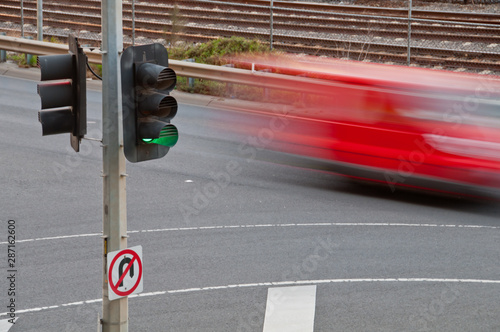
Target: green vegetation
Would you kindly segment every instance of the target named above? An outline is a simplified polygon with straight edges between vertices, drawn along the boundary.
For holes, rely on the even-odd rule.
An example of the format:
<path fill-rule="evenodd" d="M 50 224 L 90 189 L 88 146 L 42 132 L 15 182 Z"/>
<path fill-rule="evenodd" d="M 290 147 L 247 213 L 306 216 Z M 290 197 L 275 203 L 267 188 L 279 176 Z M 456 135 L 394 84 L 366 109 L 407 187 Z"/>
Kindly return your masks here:
<path fill-rule="evenodd" d="M 48 38 L 44 38 L 44 41 L 47 42 L 61 44 L 63 43 L 56 37 L 52 36 L 51 37 L 47 39 Z"/>
<path fill-rule="evenodd" d="M 89 65 L 95 73 L 101 77 L 102 77 L 102 65 L 100 64 L 95 64 L 89 63 Z M 89 78 L 96 79 L 96 78 L 88 69 L 87 71 L 87 78 Z"/>
<path fill-rule="evenodd" d="M 248 40 L 242 37 L 233 37 L 229 38 L 222 38 L 199 44 L 193 46 L 189 45 L 182 45 L 169 48 L 169 58 L 178 60 L 193 59 L 197 63 L 201 63 L 213 65 L 226 65 L 231 63 L 231 58 L 240 55 L 256 55 L 261 56 L 279 53 L 275 50 L 271 51 L 268 45 L 258 40 Z M 297 93 L 286 91 L 270 89 L 266 89 L 259 87 L 199 79 L 191 79 L 191 85 L 188 78 L 184 77 L 178 77 L 176 88 L 180 91 L 246 100 L 261 101 L 269 100 L 276 103 L 293 104 L 300 103 L 302 99 L 301 95 Z"/>
<path fill-rule="evenodd" d="M 242 37 L 233 37 L 229 38 L 221 38 L 204 43 L 195 45 L 188 45 L 186 44 L 169 48 L 169 58 L 179 60 L 190 59 L 194 59 L 195 62 L 213 65 L 225 65 L 230 63 L 230 57 L 245 54 L 259 55 L 272 53 L 268 45 L 264 44 L 258 40 L 248 40 Z M 241 99 L 257 99 L 264 93 L 262 88 L 231 84 L 200 79 L 194 79 L 191 85 L 186 77 L 178 77 L 177 86 L 177 90 L 223 97 L 229 97 L 236 96 Z"/>
<path fill-rule="evenodd" d="M 268 45 L 264 44 L 258 40 L 248 40 L 242 37 L 233 37 L 229 38 L 222 38 L 210 41 L 206 43 L 198 44 L 194 46 L 188 45 L 173 47 L 169 48 L 169 57 L 176 59 L 187 59 L 191 58 L 195 60 L 195 62 L 216 65 L 223 65 L 228 63 L 228 57 L 246 53 L 256 54 L 271 53 L 270 49 Z"/>
<path fill-rule="evenodd" d="M 22 53 L 11 52 L 7 52 L 7 60 L 13 61 L 15 63 L 20 67 L 26 68 L 33 67 L 37 67 L 37 56 L 35 55 L 30 55 Z M 61 43 L 56 37 L 51 37 L 50 39 L 46 39 L 43 41 L 54 43 Z"/>
<path fill-rule="evenodd" d="M 36 67 L 37 65 L 37 57 L 36 55 L 32 55 L 28 56 L 27 54 L 21 53 L 9 53 L 11 52 L 7 53 L 7 60 L 10 60 L 18 64 L 19 67 L 27 68 L 32 67 Z"/>

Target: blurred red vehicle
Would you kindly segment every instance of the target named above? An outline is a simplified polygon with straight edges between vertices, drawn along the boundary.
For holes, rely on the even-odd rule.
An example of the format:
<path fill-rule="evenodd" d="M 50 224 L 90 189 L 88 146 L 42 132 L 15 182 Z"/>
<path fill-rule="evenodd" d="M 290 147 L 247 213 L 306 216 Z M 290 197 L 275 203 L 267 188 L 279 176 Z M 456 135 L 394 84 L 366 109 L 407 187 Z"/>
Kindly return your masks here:
<path fill-rule="evenodd" d="M 498 195 L 500 191 L 500 77 L 448 72 L 425 69 L 308 57 L 267 57 L 257 58 L 234 59 L 238 66 L 248 66 L 287 75 L 301 76 L 297 82 L 282 84 L 282 92 L 268 92 L 267 102 L 274 102 L 278 113 L 268 113 L 271 118 L 259 123 L 249 119 L 238 130 L 246 130 L 256 145 L 304 157 L 320 162 L 327 161 L 331 169 L 343 174 L 385 183 L 394 191 L 398 186 L 421 188 L 465 194 Z"/>

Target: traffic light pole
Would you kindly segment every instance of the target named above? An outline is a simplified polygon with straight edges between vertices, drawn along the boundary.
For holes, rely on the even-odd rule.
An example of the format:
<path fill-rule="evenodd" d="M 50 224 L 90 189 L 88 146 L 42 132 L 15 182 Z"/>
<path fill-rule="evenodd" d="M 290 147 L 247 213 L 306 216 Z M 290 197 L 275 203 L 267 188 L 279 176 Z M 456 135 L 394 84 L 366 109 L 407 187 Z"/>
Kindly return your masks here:
<path fill-rule="evenodd" d="M 107 253 L 127 248 L 127 240 L 125 159 L 123 150 L 122 97 L 120 63 L 120 56 L 123 50 L 122 13 L 122 0 L 102 0 L 102 65 L 103 73 L 102 77 L 103 109 L 102 117 L 103 129 L 103 234 L 104 245 L 103 249 L 103 315 L 101 321 L 103 332 L 128 332 L 128 298 L 126 297 L 115 300 L 109 302 L 108 289 L 107 266 Z"/>

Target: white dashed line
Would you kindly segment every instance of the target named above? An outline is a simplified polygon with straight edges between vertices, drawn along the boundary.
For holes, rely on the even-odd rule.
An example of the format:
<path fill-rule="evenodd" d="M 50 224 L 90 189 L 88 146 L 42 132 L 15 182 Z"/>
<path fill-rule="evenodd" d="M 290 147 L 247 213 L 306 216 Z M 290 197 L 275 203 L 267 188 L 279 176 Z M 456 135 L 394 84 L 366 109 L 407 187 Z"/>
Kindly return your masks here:
<path fill-rule="evenodd" d="M 358 227 L 362 226 L 371 227 L 422 227 L 426 228 L 430 227 L 435 228 L 476 229 L 490 229 L 495 230 L 500 229 L 500 226 L 468 225 L 440 224 L 417 224 L 395 223 L 313 223 L 309 224 L 305 223 L 293 223 L 289 224 L 267 224 L 245 225 L 211 226 L 191 227 L 169 228 L 160 229 L 140 230 L 128 231 L 127 234 L 142 233 L 167 232 L 198 231 L 232 229 L 244 229 L 267 228 L 307 227 Z M 102 235 L 101 233 L 92 233 L 88 234 L 84 234 L 57 236 L 31 239 L 21 239 L 16 241 L 16 243 L 32 242 L 37 241 L 60 240 L 73 238 L 98 237 Z M 0 242 L 0 244 L 8 244 L 8 242 Z"/>

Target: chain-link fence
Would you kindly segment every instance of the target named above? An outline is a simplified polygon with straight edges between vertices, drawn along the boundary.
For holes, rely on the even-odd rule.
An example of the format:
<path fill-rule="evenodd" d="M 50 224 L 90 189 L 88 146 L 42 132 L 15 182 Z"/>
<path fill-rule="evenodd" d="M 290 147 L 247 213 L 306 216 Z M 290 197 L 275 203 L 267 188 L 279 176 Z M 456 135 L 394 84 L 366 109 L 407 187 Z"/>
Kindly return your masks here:
<path fill-rule="evenodd" d="M 170 46 L 174 45 L 204 42 L 221 37 L 241 36 L 250 39 L 259 39 L 274 49 L 282 51 L 365 61 L 413 65 L 460 70 L 471 70 L 488 73 L 500 74 L 500 0 L 455 0 L 451 1 L 409 0 L 355 0 L 344 2 L 334 1 L 282 2 L 255 0 L 238 1 L 186 0 L 171 1 L 153 0 L 142 2 L 134 0 L 123 0 L 124 46 L 157 42 Z M 99 48 L 101 40 L 101 2 L 97 0 L 66 1 L 44 0 L 2 0 L 0 7 L 0 31 L 12 36 L 21 36 L 28 38 L 65 41 L 68 34 L 72 33 L 79 37 L 80 43 Z"/>

